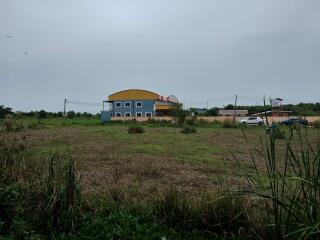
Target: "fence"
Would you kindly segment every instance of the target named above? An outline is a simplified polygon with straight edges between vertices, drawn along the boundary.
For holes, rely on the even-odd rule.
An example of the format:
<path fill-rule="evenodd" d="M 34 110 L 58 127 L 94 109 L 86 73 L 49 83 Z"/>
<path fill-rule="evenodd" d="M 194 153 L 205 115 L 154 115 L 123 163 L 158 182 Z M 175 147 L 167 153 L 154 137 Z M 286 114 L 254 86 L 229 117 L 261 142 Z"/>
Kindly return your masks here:
<path fill-rule="evenodd" d="M 138 122 L 143 122 L 148 120 L 151 119 L 158 121 L 171 121 L 174 119 L 171 117 L 166 116 L 164 117 L 112 117 L 111 120 L 114 121 L 127 121 L 134 120 L 134 119 Z M 198 120 L 202 120 L 210 122 L 217 121 L 218 121 L 222 122 L 227 119 L 233 120 L 233 116 L 200 116 L 202 117 L 197 117 Z M 268 116 L 268 121 L 269 123 L 278 122 L 288 119 L 288 117 L 284 117 Z M 320 116 L 303 116 L 302 118 L 307 120 L 311 123 L 316 121 L 320 121 Z M 236 117 L 237 121 L 247 117 Z"/>

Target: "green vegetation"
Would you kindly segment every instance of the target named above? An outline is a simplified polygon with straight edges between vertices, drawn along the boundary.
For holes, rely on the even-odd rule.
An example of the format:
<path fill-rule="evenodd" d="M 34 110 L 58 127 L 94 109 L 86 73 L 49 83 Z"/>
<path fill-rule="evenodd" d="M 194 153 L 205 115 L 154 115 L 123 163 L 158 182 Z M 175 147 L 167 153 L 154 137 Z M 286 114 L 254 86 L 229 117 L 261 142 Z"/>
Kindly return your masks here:
<path fill-rule="evenodd" d="M 0 145 L 0 239 L 319 239 L 320 205 L 320 188 L 319 184 L 320 148 L 317 129 L 296 126 L 278 128 L 284 134 L 283 138 L 278 138 L 275 132 L 277 128 L 271 128 L 268 135 L 263 127 L 233 128 L 224 128 L 222 124 L 201 123 L 193 119 L 189 128 L 197 127 L 197 134 L 180 134 L 181 129 L 175 127 L 169 122 L 150 122 L 138 124 L 146 130 L 143 134 L 128 134 L 128 127 L 138 127 L 131 122 L 100 124 L 94 119 L 77 118 L 73 119 L 40 119 L 21 119 L 7 119 L 1 122 Z"/>
<path fill-rule="evenodd" d="M 285 104 L 283 110 L 288 111 L 292 111 L 293 116 L 294 115 L 307 116 L 319 116 L 320 114 L 320 103 L 300 103 L 295 105 L 293 104 Z M 252 106 L 252 105 L 245 106 L 247 105 L 236 106 L 238 110 L 248 110 L 249 114 L 261 113 L 265 111 L 271 110 L 271 105 L 265 105 L 267 106 L 259 105 Z M 196 109 L 190 109 L 191 111 L 196 113 L 197 115 L 210 116 L 218 116 L 219 108 L 215 107 L 208 109 L 205 113 L 201 114 L 197 114 L 197 113 Z M 234 105 L 230 104 L 229 104 L 224 107 L 225 110 L 232 110 L 234 109 Z"/>
<path fill-rule="evenodd" d="M 4 107 L 3 105 L 0 105 L 0 119 L 6 118 L 4 117 L 8 114 L 12 114 L 12 109 L 8 107 Z"/>
<path fill-rule="evenodd" d="M 225 119 L 222 123 L 222 127 L 225 128 L 235 128 L 237 127 L 237 123 L 234 121 L 230 119 Z"/>
<path fill-rule="evenodd" d="M 195 128 L 191 126 L 188 126 L 184 127 L 181 131 L 181 133 L 189 134 L 192 133 L 197 133 L 197 132 L 196 128 Z"/>
<path fill-rule="evenodd" d="M 134 125 L 135 126 L 130 126 L 128 129 L 128 133 L 133 134 L 140 134 L 145 132 L 144 128 L 140 126 Z"/>

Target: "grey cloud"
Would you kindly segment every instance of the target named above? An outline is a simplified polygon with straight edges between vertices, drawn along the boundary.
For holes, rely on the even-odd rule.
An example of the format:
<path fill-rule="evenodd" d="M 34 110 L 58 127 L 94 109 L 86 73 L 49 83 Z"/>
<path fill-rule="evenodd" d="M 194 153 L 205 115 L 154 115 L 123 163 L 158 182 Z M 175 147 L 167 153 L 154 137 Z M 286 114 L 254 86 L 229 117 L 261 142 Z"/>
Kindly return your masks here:
<path fill-rule="evenodd" d="M 320 84 L 320 28 L 319 1 L 283 0 L 258 1 L 248 0 L 241 1 L 207 0 L 171 0 L 155 1 L 143 0 L 131 1 L 127 0 L 111 1 L 33 1 L 3 0 L 0 10 L 0 98 L 0 102 L 17 110 L 34 110 L 43 108 L 52 111 L 61 110 L 64 97 L 89 102 L 99 102 L 115 91 L 131 88 L 140 88 L 152 90 L 164 94 L 174 94 L 189 104 L 210 101 L 210 105 L 221 105 L 221 102 L 213 102 L 216 98 L 238 94 L 246 96 L 281 96 L 290 100 L 320 101 L 318 91 Z M 79 107 L 75 110 L 98 111 L 99 108 Z M 12 35 L 12 39 L 5 38 L 7 34 Z"/>

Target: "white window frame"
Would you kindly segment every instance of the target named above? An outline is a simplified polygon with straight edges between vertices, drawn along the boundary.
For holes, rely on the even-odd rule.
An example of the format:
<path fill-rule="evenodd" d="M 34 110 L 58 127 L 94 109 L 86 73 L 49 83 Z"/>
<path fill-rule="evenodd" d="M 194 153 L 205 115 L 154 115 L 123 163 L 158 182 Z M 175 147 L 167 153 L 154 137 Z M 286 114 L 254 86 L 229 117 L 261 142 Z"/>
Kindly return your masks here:
<path fill-rule="evenodd" d="M 145 117 L 152 117 L 153 113 L 152 115 L 152 112 L 145 112 Z M 147 116 L 147 114 L 150 114 L 150 116 Z"/>
<path fill-rule="evenodd" d="M 125 102 L 124 103 L 124 107 L 127 108 L 131 108 L 131 102 Z M 129 103 L 129 106 L 126 106 L 126 104 L 128 104 Z"/>
<path fill-rule="evenodd" d="M 115 102 L 115 108 L 122 108 L 122 102 Z M 117 106 L 117 104 L 120 104 L 120 106 Z"/>
<path fill-rule="evenodd" d="M 143 103 L 140 101 L 138 102 L 136 102 L 135 106 L 136 104 L 136 108 L 142 108 L 143 107 Z M 138 106 L 138 103 L 141 103 L 141 106 Z"/>
<path fill-rule="evenodd" d="M 123 116 L 127 117 L 131 117 L 131 112 L 125 112 L 125 115 Z M 129 116 L 126 115 L 129 114 Z"/>
<path fill-rule="evenodd" d="M 120 112 L 115 112 L 115 117 L 122 117 L 122 113 Z M 118 116 L 119 113 L 120 116 Z"/>
<path fill-rule="evenodd" d="M 136 117 L 142 117 L 143 116 L 142 112 L 136 112 Z M 137 115 L 140 114 L 140 116 Z"/>

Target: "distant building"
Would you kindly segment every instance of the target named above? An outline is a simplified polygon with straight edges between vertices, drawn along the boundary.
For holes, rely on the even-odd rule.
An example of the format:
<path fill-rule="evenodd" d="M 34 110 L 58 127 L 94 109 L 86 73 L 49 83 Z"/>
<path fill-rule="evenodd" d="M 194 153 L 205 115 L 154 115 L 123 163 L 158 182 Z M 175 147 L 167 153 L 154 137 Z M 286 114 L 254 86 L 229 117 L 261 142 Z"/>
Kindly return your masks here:
<path fill-rule="evenodd" d="M 101 112 L 102 121 L 107 121 L 111 119 L 111 117 L 143 117 L 164 116 L 168 116 L 171 108 L 180 104 L 176 97 L 172 95 L 167 97 L 164 97 L 156 93 L 150 91 L 137 89 L 130 89 L 128 90 L 120 91 L 110 95 L 106 101 L 103 102 L 107 104 L 108 109 Z"/>
<path fill-rule="evenodd" d="M 223 116 L 235 116 L 233 115 L 240 116 L 244 116 L 248 115 L 248 110 L 219 110 L 218 115 Z"/>
<path fill-rule="evenodd" d="M 190 108 L 190 110 L 193 114 L 194 115 L 203 115 L 207 113 L 207 109 L 205 108 Z"/>
<path fill-rule="evenodd" d="M 283 104 L 284 99 L 280 98 L 270 99 L 271 105 L 271 109 L 272 113 L 270 114 L 273 116 L 289 116 L 290 111 L 284 111 L 284 102 Z"/>

